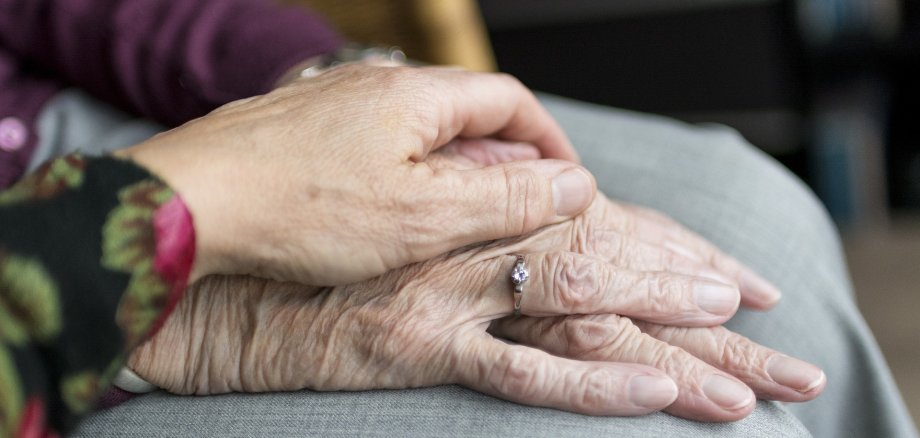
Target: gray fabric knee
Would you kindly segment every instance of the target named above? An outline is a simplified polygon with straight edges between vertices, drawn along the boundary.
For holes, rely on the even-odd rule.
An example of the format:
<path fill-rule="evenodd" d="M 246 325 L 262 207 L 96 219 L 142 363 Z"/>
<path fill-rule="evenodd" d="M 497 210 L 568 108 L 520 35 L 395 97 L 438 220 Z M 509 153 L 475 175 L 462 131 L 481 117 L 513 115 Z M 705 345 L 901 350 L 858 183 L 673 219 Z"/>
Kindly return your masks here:
<path fill-rule="evenodd" d="M 810 436 L 798 420 L 777 403 L 761 402 L 751 416 L 735 423 L 704 423 L 687 420 L 660 413 L 638 417 L 600 417 L 579 415 L 551 409 L 528 407 L 501 400 L 454 385 L 406 390 L 319 393 L 310 391 L 272 394 L 232 394 L 210 397 L 184 397 L 158 393 L 143 396 L 111 410 L 98 413 L 87 419 L 75 433 L 75 437 L 169 436 L 174 437 L 274 436 L 487 437 L 588 437 L 607 436 L 630 437 L 662 436 L 753 437 L 802 437 Z"/>

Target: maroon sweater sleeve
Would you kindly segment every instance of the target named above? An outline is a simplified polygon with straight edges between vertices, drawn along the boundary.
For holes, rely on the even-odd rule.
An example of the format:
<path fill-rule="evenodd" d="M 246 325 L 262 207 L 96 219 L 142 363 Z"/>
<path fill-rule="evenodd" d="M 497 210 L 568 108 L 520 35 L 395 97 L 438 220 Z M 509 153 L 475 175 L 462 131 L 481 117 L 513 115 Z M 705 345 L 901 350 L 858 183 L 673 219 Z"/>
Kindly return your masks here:
<path fill-rule="evenodd" d="M 309 57 L 334 51 L 341 45 L 341 38 L 318 17 L 300 8 L 282 7 L 268 0 L 0 0 L 0 46 L 14 56 L 49 71 L 66 83 L 80 87 L 105 100 L 168 125 L 176 125 L 203 114 L 226 102 L 266 92 L 285 71 Z"/>
<path fill-rule="evenodd" d="M 21 177 L 28 165 L 37 142 L 35 121 L 43 105 L 61 87 L 55 81 L 24 74 L 19 61 L 0 47 L 0 190 L 4 189 Z"/>

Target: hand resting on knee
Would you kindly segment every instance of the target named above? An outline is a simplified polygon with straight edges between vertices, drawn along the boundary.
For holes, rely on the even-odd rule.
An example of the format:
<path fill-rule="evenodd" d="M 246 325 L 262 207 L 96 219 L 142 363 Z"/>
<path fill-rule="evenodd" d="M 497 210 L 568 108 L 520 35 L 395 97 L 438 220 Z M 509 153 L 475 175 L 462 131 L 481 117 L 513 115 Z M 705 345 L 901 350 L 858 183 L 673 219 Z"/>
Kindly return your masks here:
<path fill-rule="evenodd" d="M 826 381 L 820 369 L 754 343 L 719 326 L 734 314 L 744 294 L 753 306 L 767 307 L 778 299 L 774 289 L 748 269 L 660 214 L 610 201 L 601 195 L 576 219 L 545 227 L 529 235 L 464 248 L 392 271 L 367 281 L 333 288 L 310 287 L 240 276 L 208 277 L 191 288 L 160 332 L 131 355 L 129 364 L 140 376 L 169 391 L 181 394 L 211 394 L 235 391 L 346 390 L 419 387 L 455 383 L 523 404 L 551 407 L 594 415 L 636 415 L 661 410 L 687 418 L 708 421 L 728 421 L 743 418 L 753 410 L 755 397 L 792 402 L 811 400 L 822 391 Z M 497 149 L 487 140 L 457 142 L 429 160 L 435 168 L 469 168 L 483 161 L 523 158 L 532 153 L 525 145 Z M 531 273 L 522 301 L 522 317 L 510 317 L 513 305 L 509 276 L 517 254 L 522 254 Z"/>

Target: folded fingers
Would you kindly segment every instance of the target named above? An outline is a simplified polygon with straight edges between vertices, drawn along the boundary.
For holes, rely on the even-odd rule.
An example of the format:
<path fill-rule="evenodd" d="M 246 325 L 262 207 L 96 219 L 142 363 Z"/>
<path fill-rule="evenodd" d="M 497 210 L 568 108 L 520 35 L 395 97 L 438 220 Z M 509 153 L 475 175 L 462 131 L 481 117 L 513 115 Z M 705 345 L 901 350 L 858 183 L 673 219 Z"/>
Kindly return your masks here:
<path fill-rule="evenodd" d="M 637 322 L 637 326 L 644 332 L 659 340 L 679 347 L 696 357 L 735 376 L 749 386 L 761 398 L 791 402 L 802 402 L 812 400 L 822 392 L 827 382 L 826 376 L 820 368 L 808 363 L 760 345 L 721 326 L 699 329 L 677 328 L 642 322 Z"/>
<path fill-rule="evenodd" d="M 591 415 L 613 415 L 617 416 L 640 415 L 659 410 L 671 404 L 677 395 L 677 390 L 672 380 L 659 370 L 642 365 L 565 359 L 522 345 L 509 345 L 484 333 L 468 340 L 457 360 L 455 380 L 459 383 L 478 391 L 526 405 L 548 407 Z"/>
<path fill-rule="evenodd" d="M 607 229 L 594 229 L 587 233 L 591 235 L 582 239 L 591 243 L 582 246 L 582 252 L 589 254 L 594 254 L 607 260 L 614 265 L 634 270 L 641 271 L 671 272 L 679 274 L 706 278 L 730 285 L 738 286 L 737 280 L 705 263 L 697 257 L 679 252 L 659 244 L 654 244 L 631 236 L 618 231 Z"/>
<path fill-rule="evenodd" d="M 667 408 L 666 412 L 686 418 L 704 421 L 731 421 L 743 418 L 753 410 L 755 403 L 754 393 L 742 382 L 730 374 L 705 363 L 679 348 L 657 340 L 641 332 L 629 319 L 611 315 L 595 315 L 548 318 L 527 318 L 496 320 L 489 329 L 493 334 L 561 356 L 579 360 L 594 361 L 629 362 L 655 367 L 670 376 L 678 386 L 679 394 L 675 402 Z"/>
<path fill-rule="evenodd" d="M 685 258 L 707 266 L 727 276 L 740 286 L 743 306 L 764 310 L 771 308 L 781 299 L 781 292 L 768 281 L 758 274 L 721 250 L 707 240 L 687 229 L 677 222 L 663 214 L 650 209 L 636 206 L 617 204 L 622 212 L 619 227 L 627 230 L 638 239 L 666 249 Z"/>

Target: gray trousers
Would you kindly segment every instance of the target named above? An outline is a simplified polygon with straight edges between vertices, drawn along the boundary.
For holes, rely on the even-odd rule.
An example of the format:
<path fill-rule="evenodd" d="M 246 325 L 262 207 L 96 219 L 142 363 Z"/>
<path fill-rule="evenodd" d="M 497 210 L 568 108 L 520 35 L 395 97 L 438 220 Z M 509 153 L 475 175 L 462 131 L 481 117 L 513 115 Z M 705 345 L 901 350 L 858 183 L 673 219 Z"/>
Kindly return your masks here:
<path fill-rule="evenodd" d="M 836 231 L 816 198 L 800 181 L 729 129 L 716 126 L 689 126 L 671 120 L 543 96 L 543 100 L 572 138 L 588 168 L 594 172 L 601 190 L 613 198 L 653 207 L 667 213 L 761 273 L 785 291 L 782 302 L 770 313 L 741 311 L 727 324 L 733 329 L 765 345 L 818 364 L 828 375 L 827 390 L 817 400 L 800 405 L 761 401 L 752 415 L 739 422 L 723 424 L 698 423 L 660 413 L 636 418 L 590 417 L 548 409 L 527 407 L 489 397 L 455 386 L 408 390 L 320 393 L 309 391 L 266 394 L 234 394 L 206 397 L 185 397 L 156 392 L 86 418 L 75 435 L 90 437 L 176 436 L 201 437 L 246 436 L 605 436 L 726 436 L 913 437 L 917 434 L 879 349 L 856 307 Z M 44 110 L 40 123 L 42 142 L 36 162 L 79 147 L 89 154 L 110 150 L 140 141 L 161 129 L 147 122 L 132 119 L 75 91 L 61 94 Z"/>

